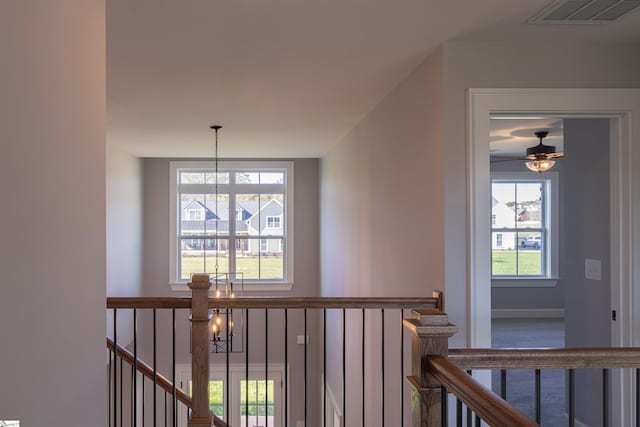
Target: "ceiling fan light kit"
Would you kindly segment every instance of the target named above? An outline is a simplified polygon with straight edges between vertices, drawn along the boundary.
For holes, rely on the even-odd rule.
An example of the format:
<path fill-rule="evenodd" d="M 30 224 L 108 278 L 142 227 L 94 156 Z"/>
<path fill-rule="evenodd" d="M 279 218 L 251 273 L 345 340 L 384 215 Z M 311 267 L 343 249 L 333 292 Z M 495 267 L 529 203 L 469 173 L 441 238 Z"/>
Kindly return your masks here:
<path fill-rule="evenodd" d="M 543 144 L 543 139 L 548 136 L 548 131 L 540 131 L 535 133 L 535 134 L 540 140 L 539 144 L 535 146 L 527 148 L 527 152 L 525 165 L 531 170 L 539 173 L 547 171 L 555 165 L 555 161 L 551 158 L 560 158 L 564 157 L 564 152 L 556 152 L 556 147 Z"/>
<path fill-rule="evenodd" d="M 550 169 L 555 165 L 555 161 L 551 160 L 537 160 L 533 161 L 528 161 L 525 163 L 526 167 L 532 171 L 541 173 L 542 172 L 548 171 Z"/>

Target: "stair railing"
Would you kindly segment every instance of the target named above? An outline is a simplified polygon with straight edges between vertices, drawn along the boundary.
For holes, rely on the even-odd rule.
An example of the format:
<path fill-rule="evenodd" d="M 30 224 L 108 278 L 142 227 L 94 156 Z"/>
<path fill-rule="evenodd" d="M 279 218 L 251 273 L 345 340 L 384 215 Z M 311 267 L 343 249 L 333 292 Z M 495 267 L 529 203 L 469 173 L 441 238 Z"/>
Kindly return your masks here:
<path fill-rule="evenodd" d="M 450 394 L 456 397 L 455 425 L 480 426 L 482 420 L 491 426 L 505 427 L 536 426 L 541 422 L 541 399 L 540 370 L 545 369 L 563 369 L 568 372 L 567 405 L 567 425 L 572 427 L 576 424 L 575 403 L 575 369 L 602 369 L 602 427 L 610 426 L 610 368 L 631 368 L 635 370 L 635 412 L 633 425 L 640 427 L 640 348 L 559 348 L 529 349 L 448 349 L 448 339 L 457 332 L 457 327 L 449 323 L 446 313 L 438 310 L 414 310 L 412 318 L 405 320 L 405 327 L 413 334 L 412 347 L 412 376 L 407 378 L 412 387 L 412 397 L 413 425 L 432 427 L 449 425 L 448 403 Z M 534 394 L 535 414 L 532 420 L 508 403 L 506 394 L 507 374 L 508 369 L 532 369 L 535 373 L 535 390 Z M 473 370 L 500 370 L 500 397 L 471 376 Z M 463 417 L 463 404 L 467 408 L 466 422 Z M 628 419 L 626 425 L 632 425 Z"/>

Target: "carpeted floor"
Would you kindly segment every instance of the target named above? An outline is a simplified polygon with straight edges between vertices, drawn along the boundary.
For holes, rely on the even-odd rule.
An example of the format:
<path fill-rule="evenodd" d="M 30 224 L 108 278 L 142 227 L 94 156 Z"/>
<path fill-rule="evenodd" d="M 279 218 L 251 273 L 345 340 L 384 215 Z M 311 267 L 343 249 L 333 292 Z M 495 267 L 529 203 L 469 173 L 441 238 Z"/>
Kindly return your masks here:
<path fill-rule="evenodd" d="M 518 348 L 565 347 L 564 328 L 564 323 L 562 319 L 492 319 L 492 348 Z M 541 374 L 541 425 L 550 427 L 563 426 L 567 423 L 566 414 L 565 372 L 561 370 L 543 370 Z M 534 420 L 534 370 L 509 370 L 507 374 L 507 401 Z M 500 380 L 499 371 L 494 371 L 492 375 L 493 391 L 500 394 Z"/>

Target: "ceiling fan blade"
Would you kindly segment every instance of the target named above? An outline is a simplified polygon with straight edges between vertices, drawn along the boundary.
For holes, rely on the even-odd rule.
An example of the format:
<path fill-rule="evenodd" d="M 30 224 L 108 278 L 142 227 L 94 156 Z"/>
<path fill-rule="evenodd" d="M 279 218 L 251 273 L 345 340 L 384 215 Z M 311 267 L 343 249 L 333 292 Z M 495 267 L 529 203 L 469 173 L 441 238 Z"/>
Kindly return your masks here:
<path fill-rule="evenodd" d="M 513 161 L 521 161 L 526 159 L 523 157 L 494 157 L 490 159 L 490 163 L 495 163 Z"/>
<path fill-rule="evenodd" d="M 564 156 L 564 152 L 555 152 L 557 153 L 552 153 L 547 155 L 547 158 L 563 158 Z"/>

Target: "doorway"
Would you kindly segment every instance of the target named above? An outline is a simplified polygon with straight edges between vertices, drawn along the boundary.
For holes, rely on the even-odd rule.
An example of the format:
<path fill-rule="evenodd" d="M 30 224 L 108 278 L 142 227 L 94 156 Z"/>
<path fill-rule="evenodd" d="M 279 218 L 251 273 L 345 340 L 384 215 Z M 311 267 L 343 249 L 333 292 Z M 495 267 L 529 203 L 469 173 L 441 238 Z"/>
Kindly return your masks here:
<path fill-rule="evenodd" d="M 639 294 L 633 289 L 640 289 L 639 273 L 633 261 L 640 248 L 640 240 L 631 238 L 640 230 L 640 217 L 632 215 L 633 208 L 640 205 L 639 173 L 631 167 L 632 161 L 639 161 L 637 150 L 631 150 L 631 133 L 638 134 L 640 130 L 640 90 L 602 89 L 470 89 L 469 94 L 468 136 L 470 181 L 469 202 L 469 327 L 468 343 L 475 347 L 489 347 L 491 342 L 491 285 L 486 278 L 491 276 L 491 234 L 487 232 L 486 224 L 490 224 L 490 189 L 487 184 L 490 178 L 488 134 L 490 130 L 489 118 L 492 114 L 527 113 L 554 115 L 572 118 L 607 118 L 611 120 L 610 188 L 611 192 L 610 229 L 611 253 L 610 292 L 611 308 L 618 312 L 617 321 L 611 323 L 611 341 L 613 346 L 629 346 L 638 340 L 633 326 Z M 620 376 L 612 388 L 612 399 L 619 407 L 612 411 L 619 419 L 614 420 L 614 425 L 626 425 L 631 418 L 630 398 L 633 382 L 632 377 Z"/>

